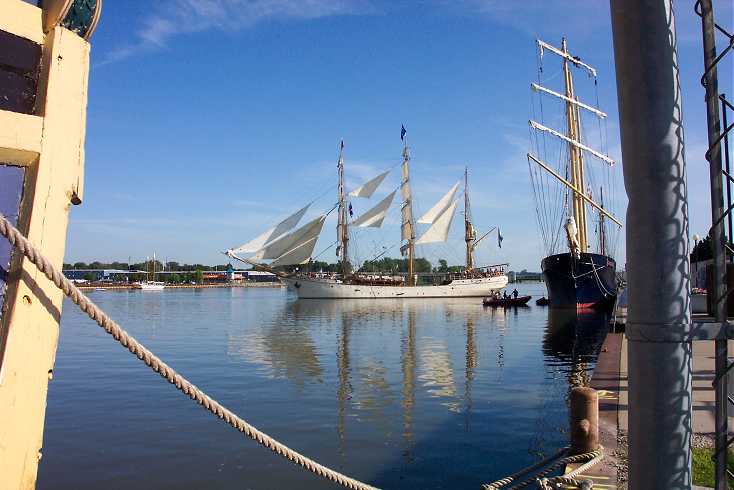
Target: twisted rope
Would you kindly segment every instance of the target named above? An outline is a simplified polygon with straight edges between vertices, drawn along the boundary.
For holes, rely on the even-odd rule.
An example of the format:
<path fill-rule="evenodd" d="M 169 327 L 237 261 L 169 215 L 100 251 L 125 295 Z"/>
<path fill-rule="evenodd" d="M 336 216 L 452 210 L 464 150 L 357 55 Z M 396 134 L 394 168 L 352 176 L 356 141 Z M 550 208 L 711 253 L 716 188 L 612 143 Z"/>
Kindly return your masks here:
<path fill-rule="evenodd" d="M 600 446 L 598 450 L 578 455 L 561 457 L 569 452 L 569 448 L 564 448 L 554 455 L 543 460 L 514 474 L 489 484 L 482 484 L 482 490 L 515 490 L 523 488 L 535 483 L 543 490 L 552 489 L 551 483 L 563 483 L 579 485 L 578 479 L 574 478 L 599 462 L 603 459 L 603 448 Z M 568 464 L 576 463 L 586 461 L 586 462 L 578 468 L 564 475 L 545 479 L 545 475 L 559 468 Z M 522 475 L 526 475 L 541 468 L 545 469 L 535 474 L 531 475 L 511 486 L 506 487 Z"/>
<path fill-rule="evenodd" d="M 73 302 L 93 320 L 131 353 L 189 397 L 210 412 L 243 434 L 279 455 L 315 474 L 353 490 L 376 490 L 375 488 L 324 466 L 279 442 L 256 428 L 213 399 L 169 366 L 135 339 L 98 307 L 44 257 L 4 216 L 0 213 L 0 233 L 20 252 L 26 257 Z"/>
<path fill-rule="evenodd" d="M 604 456 L 602 447 L 600 446 L 599 450 L 587 454 L 583 456 L 590 456 L 591 459 L 577 468 L 563 475 L 550 478 L 541 478 L 538 483 L 540 488 L 543 490 L 552 490 L 552 488 L 560 488 L 560 484 L 572 485 L 583 488 L 580 481 L 577 477 L 589 469 L 602 461 Z"/>

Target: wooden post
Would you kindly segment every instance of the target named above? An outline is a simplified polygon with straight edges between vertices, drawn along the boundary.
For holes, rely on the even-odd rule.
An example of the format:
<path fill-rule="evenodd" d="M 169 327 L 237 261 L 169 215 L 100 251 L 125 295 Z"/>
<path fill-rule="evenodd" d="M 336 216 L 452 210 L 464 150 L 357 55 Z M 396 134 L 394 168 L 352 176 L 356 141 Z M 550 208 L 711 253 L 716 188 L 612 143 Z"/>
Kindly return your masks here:
<path fill-rule="evenodd" d="M 598 394 L 596 390 L 586 387 L 576 387 L 571 390 L 570 397 L 570 450 L 572 455 L 582 454 L 597 450 L 599 446 L 598 411 Z"/>

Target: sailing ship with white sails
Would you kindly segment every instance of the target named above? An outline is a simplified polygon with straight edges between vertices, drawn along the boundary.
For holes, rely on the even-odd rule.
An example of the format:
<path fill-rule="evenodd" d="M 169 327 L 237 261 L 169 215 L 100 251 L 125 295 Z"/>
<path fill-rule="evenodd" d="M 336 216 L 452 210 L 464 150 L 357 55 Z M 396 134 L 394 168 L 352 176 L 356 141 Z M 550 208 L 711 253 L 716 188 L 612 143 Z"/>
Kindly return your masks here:
<path fill-rule="evenodd" d="M 310 206 L 306 206 L 249 242 L 225 252 L 230 257 L 261 269 L 277 273 L 285 284 L 302 298 L 340 299 L 468 297 L 484 297 L 507 286 L 508 279 L 504 272 L 505 264 L 476 268 L 474 264 L 474 250 L 495 228 L 478 238 L 471 220 L 468 186 L 468 171 L 464 176 L 464 209 L 466 253 L 466 267 L 461 273 L 426 276 L 415 274 L 415 245 L 446 242 L 459 200 L 457 196 L 461 182 L 457 182 L 431 209 L 416 221 L 413 216 L 413 203 L 410 184 L 410 155 L 403 127 L 400 135 L 404 142 L 401 167 L 402 179 L 399 188 L 390 193 L 373 207 L 350 222 L 350 198 L 371 198 L 391 170 L 382 173 L 347 194 L 344 183 L 344 143 L 340 143 L 338 163 L 338 202 L 332 209 L 294 230 Z M 354 270 L 349 260 L 350 242 L 349 228 L 380 228 L 397 193 L 401 198 L 401 254 L 407 258 L 407 274 L 375 273 Z M 335 275 L 306 272 L 287 274 L 273 269 L 280 266 L 306 264 L 311 260 L 315 246 L 328 214 L 336 209 L 338 215 L 336 250 L 342 274 Z M 416 223 L 430 225 L 419 237 L 416 232 Z"/>
<path fill-rule="evenodd" d="M 556 103 L 562 107 L 566 128 L 558 131 L 532 119 L 529 122 L 534 153 L 527 154 L 540 231 L 548 254 L 540 263 L 547 288 L 551 307 L 604 310 L 612 307 L 616 298 L 616 262 L 613 257 L 618 237 L 618 228 L 609 229 L 608 222 L 617 227 L 623 226 L 604 204 L 605 187 L 609 197 L 614 197 L 614 175 L 612 171 L 615 162 L 607 155 L 592 148 L 584 140 L 589 135 L 584 129 L 582 115 L 595 118 L 600 130 L 599 143 L 604 141 L 601 126 L 607 115 L 596 107 L 581 102 L 576 92 L 572 68 L 586 73 L 594 82 L 594 90 L 597 85 L 597 73 L 595 69 L 569 53 L 565 37 L 560 49 L 538 39 L 539 59 L 539 81 L 530 85 L 540 100 L 540 117 L 562 116 L 552 113 L 550 105 Z M 547 52 L 559 57 L 562 63 L 563 87 L 561 93 L 541 85 L 543 72 L 543 55 Z M 598 214 L 590 236 L 588 222 L 593 209 Z M 601 167 L 585 164 L 586 155 L 598 161 Z M 599 188 L 599 204 L 593 199 L 592 184 L 594 191 Z M 596 236 L 596 251 L 591 251 L 594 232 Z"/>

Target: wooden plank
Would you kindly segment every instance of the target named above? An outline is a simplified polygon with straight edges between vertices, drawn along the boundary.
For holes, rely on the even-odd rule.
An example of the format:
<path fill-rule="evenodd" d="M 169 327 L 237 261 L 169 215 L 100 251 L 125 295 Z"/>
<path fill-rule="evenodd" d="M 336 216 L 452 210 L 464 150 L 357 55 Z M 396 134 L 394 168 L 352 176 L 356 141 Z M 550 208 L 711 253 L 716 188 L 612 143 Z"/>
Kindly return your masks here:
<path fill-rule="evenodd" d="M 0 161 L 22 165 L 29 165 L 41 151 L 42 142 L 43 118 L 34 115 L 30 115 L 0 110 L 0 155 L 5 155 L 7 158 L 0 158 Z M 15 154 L 20 157 L 10 157 L 9 154 Z"/>
<path fill-rule="evenodd" d="M 5 31 L 30 40 L 39 44 L 43 44 L 45 39 L 44 33 L 42 27 L 42 9 L 20 0 L 0 0 L 0 30 Z"/>

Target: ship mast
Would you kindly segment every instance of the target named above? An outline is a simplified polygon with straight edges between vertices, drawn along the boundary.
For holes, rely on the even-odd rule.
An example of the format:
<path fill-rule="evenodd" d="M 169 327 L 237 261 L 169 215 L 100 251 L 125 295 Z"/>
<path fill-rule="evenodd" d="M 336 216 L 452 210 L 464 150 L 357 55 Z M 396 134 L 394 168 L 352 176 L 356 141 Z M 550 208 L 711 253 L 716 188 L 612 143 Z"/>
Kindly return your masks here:
<path fill-rule="evenodd" d="M 605 216 L 604 213 L 600 212 L 599 215 L 599 253 L 602 255 L 606 255 L 606 247 L 605 224 L 604 220 Z M 600 187 L 600 204 L 602 209 L 604 208 L 603 187 Z"/>
<path fill-rule="evenodd" d="M 563 58 L 563 69 L 565 80 L 566 115 L 568 130 L 567 134 L 568 138 L 574 141 L 581 141 L 578 106 L 570 101 L 578 101 L 574 93 L 573 80 L 568 58 L 567 41 L 563 37 L 562 44 L 562 53 L 567 56 Z M 588 248 L 587 235 L 586 210 L 584 200 L 577 193 L 573 193 L 573 216 L 576 222 L 578 233 L 579 252 L 586 252 Z M 571 183 L 578 189 L 585 192 L 583 155 L 580 149 L 574 145 L 569 145 Z"/>
<path fill-rule="evenodd" d="M 468 167 L 465 167 L 465 180 L 464 203 L 465 232 L 466 252 L 466 270 L 469 271 L 474 268 L 474 260 L 473 256 L 474 244 L 474 240 L 476 236 L 471 220 L 468 186 Z"/>
<path fill-rule="evenodd" d="M 539 39 L 537 41 L 541 57 L 546 50 L 563 59 L 564 93 L 559 93 L 535 83 L 531 83 L 532 90 L 546 95 L 555 97 L 565 102 L 567 130 L 565 134 L 530 119 L 529 124 L 532 129 L 550 134 L 568 144 L 569 152 L 568 179 L 563 177 L 550 166 L 531 153 L 527 154 L 528 161 L 535 163 L 572 191 L 571 221 L 575 221 L 575 228 L 567 224 L 566 228 L 569 240 L 569 247 L 574 254 L 588 251 L 588 242 L 586 208 L 586 203 L 598 210 L 600 214 L 621 228 L 622 223 L 593 200 L 587 192 L 584 173 L 584 154 L 588 153 L 610 166 L 614 166 L 614 160 L 581 142 L 580 113 L 582 109 L 603 120 L 608 115 L 596 108 L 582 102 L 575 94 L 571 66 L 585 71 L 596 80 L 597 73 L 595 69 L 569 53 L 567 47 L 567 41 L 563 37 L 561 50 Z"/>
<path fill-rule="evenodd" d="M 407 285 L 411 286 L 415 285 L 414 269 L 415 241 L 415 233 L 412 206 L 412 199 L 409 181 L 409 166 L 410 156 L 404 129 L 401 135 L 404 143 L 403 152 L 401 194 L 403 201 L 401 209 L 402 218 L 401 229 L 401 240 L 408 241 L 401 248 L 401 253 L 405 256 L 407 252 L 408 262 L 408 276 Z"/>
<path fill-rule="evenodd" d="M 344 187 L 344 160 L 343 155 L 344 145 L 343 140 L 340 143 L 340 147 L 338 163 L 338 212 L 337 239 L 340 243 L 337 249 L 337 255 L 340 259 L 342 272 L 342 277 L 345 278 L 350 272 L 350 266 L 348 258 L 348 243 L 349 239 L 348 230 L 348 213 Z"/>

